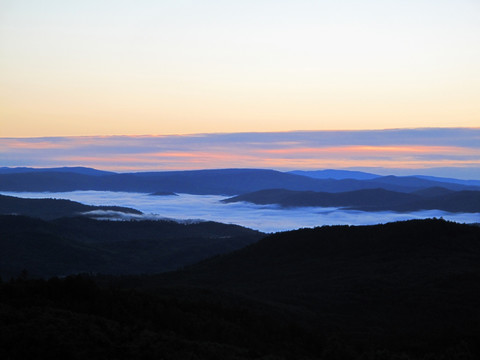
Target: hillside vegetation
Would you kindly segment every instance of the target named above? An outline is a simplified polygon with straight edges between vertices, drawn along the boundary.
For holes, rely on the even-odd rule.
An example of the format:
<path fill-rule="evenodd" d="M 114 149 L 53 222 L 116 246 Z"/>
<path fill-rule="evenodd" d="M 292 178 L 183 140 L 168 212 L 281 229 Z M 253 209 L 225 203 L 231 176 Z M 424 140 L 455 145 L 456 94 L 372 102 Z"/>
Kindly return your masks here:
<path fill-rule="evenodd" d="M 235 252 L 218 256 L 176 272 L 157 275 L 125 276 L 68 277 L 64 279 L 29 280 L 25 273 L 0 286 L 0 357 L 16 359 L 31 357 L 42 359 L 54 357 L 70 358 L 155 359 L 359 359 L 386 360 L 477 359 L 480 355 L 480 308 L 478 304 L 480 293 L 480 227 L 433 219 L 372 226 L 330 226 L 274 234 Z"/>
<path fill-rule="evenodd" d="M 94 206 L 82 204 L 71 200 L 46 198 L 40 199 L 21 198 L 10 196 L 0 195 L 0 214 L 9 215 L 16 215 L 16 214 L 49 220 L 62 217 L 74 216 L 78 216 L 90 211 L 111 211 L 129 214 L 139 215 L 143 212 L 131 208 L 116 206 Z"/>
<path fill-rule="evenodd" d="M 248 193 L 229 198 L 221 201 L 228 203 L 243 201 L 261 205 L 270 204 L 275 204 L 285 207 L 339 207 L 347 209 L 367 211 L 391 211 L 408 212 L 424 210 L 441 210 L 451 212 L 458 212 L 471 213 L 480 212 L 480 191 L 455 191 L 439 187 L 433 187 L 419 190 L 409 193 L 391 191 L 380 188 L 374 189 L 366 189 L 347 192 L 332 193 L 308 191 L 297 191 L 282 189 L 271 189 Z"/>
<path fill-rule="evenodd" d="M 95 220 L 81 217 L 65 218 L 49 221 L 19 216 L 0 216 L 0 275 L 4 277 L 13 276 L 26 269 L 32 276 L 41 277 L 61 276 L 80 273 L 129 274 L 156 273 L 177 269 L 183 266 L 197 262 L 211 256 L 235 250 L 259 240 L 264 234 L 235 225 L 229 225 L 211 222 L 202 222 L 194 224 L 182 224 L 172 221 L 117 221 Z"/>

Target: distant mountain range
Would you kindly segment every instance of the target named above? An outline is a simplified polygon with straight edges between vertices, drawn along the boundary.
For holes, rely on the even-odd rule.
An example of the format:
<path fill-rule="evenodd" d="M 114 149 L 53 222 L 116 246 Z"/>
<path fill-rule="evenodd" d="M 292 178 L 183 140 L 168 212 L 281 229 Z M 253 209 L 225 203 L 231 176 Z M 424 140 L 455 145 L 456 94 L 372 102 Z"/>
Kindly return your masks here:
<path fill-rule="evenodd" d="M 150 172 L 128 173 L 114 173 L 85 168 L 35 169 L 31 171 L 24 168 L 18 170 L 10 168 L 3 168 L 0 172 L 0 191 L 30 191 L 39 192 L 48 191 L 53 192 L 83 190 L 116 191 L 125 191 L 150 193 L 163 192 L 198 194 L 237 195 L 267 189 L 283 189 L 301 191 L 332 192 L 330 193 L 381 188 L 387 190 L 401 192 L 410 192 L 433 187 L 442 187 L 453 191 L 470 190 L 480 190 L 480 184 L 475 181 L 465 183 L 461 180 L 438 178 L 433 179 L 424 177 L 408 176 L 404 177 L 390 176 L 382 176 L 372 177 L 368 173 L 352 172 L 352 178 L 347 178 L 351 172 L 329 170 L 322 175 L 330 178 L 313 178 L 311 173 L 295 174 L 263 169 L 228 169 L 185 171 Z"/>
<path fill-rule="evenodd" d="M 327 169 L 323 170 L 306 171 L 300 170 L 290 171 L 291 174 L 306 176 L 319 179 L 333 179 L 340 180 L 345 179 L 368 180 L 385 177 L 381 175 L 370 173 L 358 171 L 344 170 Z M 469 186 L 480 186 L 480 180 L 467 180 L 432 176 L 418 175 L 411 176 L 412 177 L 429 180 L 437 182 L 450 183 L 459 184 Z"/>
<path fill-rule="evenodd" d="M 439 187 L 421 189 L 411 193 L 394 192 L 380 188 L 376 189 L 368 189 L 337 193 L 333 193 L 306 191 L 295 191 L 283 189 L 276 189 L 262 190 L 229 198 L 221 201 L 228 203 L 243 201 L 261 205 L 270 204 L 275 204 L 285 207 L 338 207 L 366 211 L 393 211 L 408 212 L 424 210 L 441 210 L 451 212 L 460 212 L 471 213 L 480 212 L 480 191 L 455 191 Z"/>
<path fill-rule="evenodd" d="M 338 180 L 345 179 L 368 180 L 380 177 L 382 176 L 380 175 L 358 171 L 343 170 L 329 169 L 323 170 L 317 170 L 309 171 L 299 170 L 289 171 L 288 173 L 299 175 L 306 176 L 319 179 L 334 179 Z"/>
<path fill-rule="evenodd" d="M 46 168 L 42 168 L 20 167 L 0 167 L 0 174 L 28 173 L 31 172 L 63 172 L 80 174 L 87 175 L 102 175 L 115 174 L 114 172 L 104 171 L 86 167 L 68 167 Z"/>

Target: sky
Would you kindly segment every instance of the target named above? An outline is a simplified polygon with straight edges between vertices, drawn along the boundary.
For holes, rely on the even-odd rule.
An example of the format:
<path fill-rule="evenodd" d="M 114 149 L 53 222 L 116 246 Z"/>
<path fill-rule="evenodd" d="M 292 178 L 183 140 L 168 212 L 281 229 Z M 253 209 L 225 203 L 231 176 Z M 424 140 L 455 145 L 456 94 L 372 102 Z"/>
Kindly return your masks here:
<path fill-rule="evenodd" d="M 269 168 L 284 171 L 300 169 L 314 170 L 331 168 L 361 170 L 383 175 L 428 175 L 468 179 L 480 179 L 480 128 L 419 128 L 409 129 L 338 131 L 315 131 L 199 134 L 191 135 L 137 136 L 100 136 L 9 138 L 0 138 L 0 166 L 15 167 L 19 166 L 38 167 L 85 166 L 120 172 L 228 168 Z"/>
<path fill-rule="evenodd" d="M 332 1 L 294 0 L 195 1 L 179 0 L 89 0 L 75 1 L 53 0 L 0 0 L 0 138 L 85 137 L 124 135 L 165 136 L 194 134 L 383 129 L 445 127 L 479 128 L 480 122 L 480 2 L 476 0 L 342 0 Z"/>

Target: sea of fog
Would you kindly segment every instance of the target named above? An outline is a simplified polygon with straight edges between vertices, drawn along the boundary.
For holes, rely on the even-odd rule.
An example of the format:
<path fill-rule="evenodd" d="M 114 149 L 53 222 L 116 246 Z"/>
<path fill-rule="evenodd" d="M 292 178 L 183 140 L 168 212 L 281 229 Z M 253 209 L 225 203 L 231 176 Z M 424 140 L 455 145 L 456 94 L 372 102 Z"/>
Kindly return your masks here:
<path fill-rule="evenodd" d="M 256 205 L 242 202 L 225 204 L 219 201 L 227 197 L 214 195 L 200 195 L 180 194 L 176 196 L 155 196 L 143 193 L 99 191 L 74 191 L 72 192 L 41 193 L 35 192 L 2 192 L 2 194 L 26 198 L 48 198 L 67 199 L 90 205 L 113 205 L 134 208 L 143 212 L 144 216 L 133 216 L 129 218 L 139 218 L 158 219 L 167 218 L 177 220 L 207 220 L 240 225 L 266 232 L 272 232 L 327 225 L 365 225 L 412 219 L 419 219 L 436 217 L 463 223 L 469 223 L 480 222 L 480 213 L 449 213 L 435 210 L 421 211 L 409 213 L 383 212 L 368 212 L 333 208 L 311 207 L 293 208 L 285 209 L 272 205 Z"/>

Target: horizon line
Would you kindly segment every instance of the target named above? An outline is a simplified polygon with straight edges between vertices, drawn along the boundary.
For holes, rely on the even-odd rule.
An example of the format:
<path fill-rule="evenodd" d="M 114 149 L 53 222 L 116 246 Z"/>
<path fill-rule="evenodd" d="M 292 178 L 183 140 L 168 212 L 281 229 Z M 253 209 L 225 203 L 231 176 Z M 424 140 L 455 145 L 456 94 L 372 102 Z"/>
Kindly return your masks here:
<path fill-rule="evenodd" d="M 24 136 L 0 136 L 0 139 L 18 139 L 65 138 L 89 138 L 93 137 L 98 138 L 123 137 L 171 137 L 194 136 L 217 135 L 244 134 L 275 134 L 298 133 L 333 132 L 341 133 L 342 132 L 365 132 L 388 131 L 411 130 L 434 130 L 441 129 L 460 130 L 465 129 L 480 130 L 480 126 L 476 127 L 448 126 L 434 126 L 430 127 L 423 126 L 419 127 L 403 127 L 381 128 L 353 129 L 335 129 L 299 130 L 301 129 L 293 130 L 263 131 L 249 131 L 227 132 L 209 132 L 187 133 L 148 134 L 111 134 L 107 135 L 103 134 L 89 135 L 52 135 Z"/>

